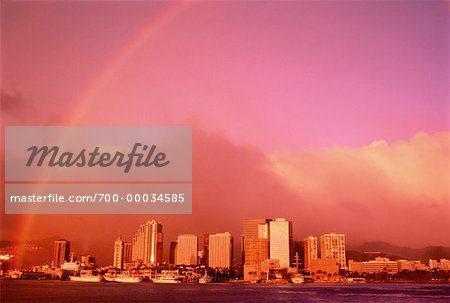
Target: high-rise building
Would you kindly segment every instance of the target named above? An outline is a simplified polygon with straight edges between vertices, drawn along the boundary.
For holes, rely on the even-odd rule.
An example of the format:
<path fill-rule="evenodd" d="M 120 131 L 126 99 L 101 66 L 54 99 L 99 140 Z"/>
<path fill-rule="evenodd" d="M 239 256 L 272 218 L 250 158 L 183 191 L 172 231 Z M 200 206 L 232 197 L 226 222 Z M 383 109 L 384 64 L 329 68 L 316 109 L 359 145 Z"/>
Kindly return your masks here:
<path fill-rule="evenodd" d="M 259 231 L 260 227 L 258 226 L 265 226 L 268 221 L 271 221 L 267 219 L 248 219 L 243 221 L 243 233 L 244 237 L 248 238 L 259 238 Z"/>
<path fill-rule="evenodd" d="M 65 262 L 70 260 L 70 242 L 63 239 L 59 239 L 61 240 L 56 240 L 54 243 L 53 262 L 53 266 L 58 267 Z"/>
<path fill-rule="evenodd" d="M 202 265 L 208 266 L 209 252 L 209 234 L 204 234 L 203 237 L 203 248 L 201 252 L 201 256 L 200 263 Z"/>
<path fill-rule="evenodd" d="M 128 242 L 124 242 L 123 247 L 124 245 L 123 252 L 123 263 L 127 263 L 132 262 L 132 243 Z"/>
<path fill-rule="evenodd" d="M 336 259 L 341 269 L 346 269 L 346 259 L 345 238 L 345 234 L 328 233 L 323 235 L 320 237 L 321 245 L 321 259 Z"/>
<path fill-rule="evenodd" d="M 177 245 L 178 245 L 177 241 L 171 241 L 170 245 L 169 254 L 169 264 L 174 265 L 176 264 L 177 258 Z"/>
<path fill-rule="evenodd" d="M 304 246 L 304 268 L 305 270 L 309 270 L 311 265 L 311 261 L 317 259 L 318 259 L 318 247 L 317 238 L 313 236 L 309 236 L 303 240 Z"/>
<path fill-rule="evenodd" d="M 270 259 L 279 259 L 281 267 L 288 267 L 291 265 L 292 257 L 293 241 L 292 226 L 292 222 L 287 220 L 283 218 L 277 218 L 274 220 L 270 221 L 269 226 L 270 255 Z"/>
<path fill-rule="evenodd" d="M 113 267 L 122 269 L 123 267 L 123 262 L 124 242 L 122 239 L 122 237 L 120 233 L 119 236 L 115 242 L 114 243 L 114 250 L 113 263 Z"/>
<path fill-rule="evenodd" d="M 133 239 L 132 257 L 133 261 L 141 262 L 147 266 L 160 264 L 162 261 L 162 253 L 163 241 L 162 224 L 154 220 L 152 220 L 140 226 L 135 235 Z"/>
<path fill-rule="evenodd" d="M 244 280 L 248 281 L 260 277 L 261 269 L 260 263 L 269 258 L 269 254 L 268 225 L 270 221 L 269 219 L 249 219 L 243 221 L 243 238 L 242 242 L 243 250 L 243 266 Z"/>
<path fill-rule="evenodd" d="M 271 220 L 265 219 L 251 219 L 243 221 L 243 264 L 250 264 L 259 263 L 264 260 L 269 258 L 268 241 L 267 237 L 268 223 Z"/>
<path fill-rule="evenodd" d="M 80 258 L 80 265 L 84 267 L 95 267 L 95 257 L 94 257 L 90 255 L 82 255 Z"/>
<path fill-rule="evenodd" d="M 123 241 L 122 237 L 120 234 L 118 238 L 115 242 L 114 245 L 114 250 L 113 267 L 120 268 L 121 270 L 124 266 L 124 262 L 125 263 L 131 262 L 132 254 L 132 244 L 128 242 Z"/>
<path fill-rule="evenodd" d="M 198 253 L 198 239 L 196 235 L 192 234 L 180 234 L 178 237 L 178 245 L 177 252 L 176 265 L 197 265 Z"/>
<path fill-rule="evenodd" d="M 228 232 L 223 233 L 209 234 L 209 254 L 208 252 L 209 260 L 209 267 L 216 268 L 229 268 L 232 266 L 233 248 L 233 239 L 232 235 Z"/>

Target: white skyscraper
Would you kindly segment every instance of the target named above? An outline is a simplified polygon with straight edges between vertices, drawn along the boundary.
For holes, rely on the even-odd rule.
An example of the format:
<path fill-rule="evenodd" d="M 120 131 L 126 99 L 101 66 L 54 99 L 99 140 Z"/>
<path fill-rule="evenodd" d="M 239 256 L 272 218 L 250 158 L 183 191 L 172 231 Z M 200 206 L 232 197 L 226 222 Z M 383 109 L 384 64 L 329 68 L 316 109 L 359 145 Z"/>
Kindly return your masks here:
<path fill-rule="evenodd" d="M 124 264 L 131 261 L 132 253 L 132 247 L 131 243 L 123 241 L 122 237 L 120 234 L 118 238 L 114 243 L 114 252 L 113 267 L 120 268 L 124 268 Z"/>
<path fill-rule="evenodd" d="M 114 254 L 113 267 L 120 268 L 120 269 L 123 268 L 124 256 L 124 242 L 121 235 L 119 235 L 118 239 L 115 241 L 114 246 Z"/>
<path fill-rule="evenodd" d="M 162 249 L 163 241 L 162 224 L 154 220 L 152 220 L 140 226 L 136 234 L 133 239 L 132 257 L 133 261 L 140 261 L 146 265 L 156 265 L 162 262 Z"/>
<path fill-rule="evenodd" d="M 209 253 L 208 257 L 209 263 L 209 267 L 216 268 L 216 267 L 223 268 L 230 268 L 232 264 L 233 248 L 233 236 L 228 232 L 223 233 L 209 234 Z"/>
<path fill-rule="evenodd" d="M 178 244 L 177 245 L 177 252 L 176 265 L 196 265 L 198 256 L 198 239 L 196 235 L 190 234 L 180 234 L 177 240 Z"/>
<path fill-rule="evenodd" d="M 346 261 L 345 238 L 345 234 L 328 233 L 321 236 L 321 259 L 333 259 L 337 260 L 341 269 L 346 269 Z"/>
<path fill-rule="evenodd" d="M 274 220 L 269 222 L 269 235 L 270 259 L 278 259 L 280 262 L 280 267 L 289 267 L 291 262 L 291 254 L 293 242 L 292 229 L 292 222 L 288 221 L 283 218 L 277 218 Z"/>

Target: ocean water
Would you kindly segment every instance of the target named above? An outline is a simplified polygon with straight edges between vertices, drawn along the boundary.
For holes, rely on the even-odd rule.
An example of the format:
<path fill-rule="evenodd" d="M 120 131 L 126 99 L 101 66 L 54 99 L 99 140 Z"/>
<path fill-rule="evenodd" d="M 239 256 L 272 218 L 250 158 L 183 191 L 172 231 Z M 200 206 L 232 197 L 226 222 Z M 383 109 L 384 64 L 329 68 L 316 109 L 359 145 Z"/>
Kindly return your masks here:
<path fill-rule="evenodd" d="M 197 284 L 188 284 L 166 285 L 148 283 L 130 284 L 106 283 L 89 283 L 65 281 L 38 281 L 16 280 L 2 280 L 0 284 L 1 292 L 0 302 L 156 302 L 250 302 L 254 303 L 265 302 L 409 302 L 450 302 L 450 284 L 358 284 L 346 285 L 342 284 L 332 285 L 303 284 L 299 285 L 290 284 L 280 285 L 246 284 L 236 284 L 222 283 L 201 285 Z"/>

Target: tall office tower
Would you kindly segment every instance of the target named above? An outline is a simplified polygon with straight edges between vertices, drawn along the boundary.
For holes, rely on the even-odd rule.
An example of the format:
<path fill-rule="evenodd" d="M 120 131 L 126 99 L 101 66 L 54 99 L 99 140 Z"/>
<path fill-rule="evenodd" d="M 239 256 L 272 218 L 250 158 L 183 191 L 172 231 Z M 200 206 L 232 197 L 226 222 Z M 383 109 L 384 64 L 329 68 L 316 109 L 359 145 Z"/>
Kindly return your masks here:
<path fill-rule="evenodd" d="M 118 238 L 115 242 L 114 245 L 114 250 L 113 267 L 119 268 L 122 269 L 124 268 L 124 264 L 132 261 L 132 244 L 128 242 L 123 241 L 122 237 L 120 234 Z"/>
<path fill-rule="evenodd" d="M 269 259 L 268 225 L 270 221 L 269 219 L 249 219 L 243 221 L 243 238 L 242 242 L 243 250 L 243 264 L 244 280 L 251 280 L 255 278 L 259 278 L 261 270 L 260 265 L 264 260 Z"/>
<path fill-rule="evenodd" d="M 277 218 L 274 220 L 269 222 L 269 227 L 270 255 L 270 259 L 278 259 L 280 262 L 280 267 L 289 267 L 291 262 L 292 254 L 293 243 L 292 226 L 292 222 L 287 220 L 283 218 Z"/>
<path fill-rule="evenodd" d="M 317 238 L 312 236 L 309 236 L 303 240 L 304 250 L 304 267 L 305 271 L 310 269 L 311 261 L 317 259 L 318 259 L 318 249 Z"/>
<path fill-rule="evenodd" d="M 124 258 L 124 242 L 120 233 L 119 236 L 115 242 L 114 243 L 114 252 L 113 263 L 113 267 L 122 269 L 123 268 Z"/>
<path fill-rule="evenodd" d="M 95 257 L 90 255 L 82 255 L 80 258 L 80 265 L 84 267 L 95 267 Z"/>
<path fill-rule="evenodd" d="M 197 265 L 198 251 L 198 239 L 196 235 L 190 234 L 180 234 L 178 237 L 178 252 L 176 261 L 176 265 Z"/>
<path fill-rule="evenodd" d="M 162 261 L 162 251 L 163 241 L 162 224 L 154 220 L 152 220 L 140 226 L 135 235 L 133 239 L 132 257 L 133 261 L 140 261 L 147 266 L 160 264 Z"/>
<path fill-rule="evenodd" d="M 269 258 L 268 253 L 268 249 L 266 254 L 260 247 L 258 247 L 257 243 L 262 243 L 263 246 L 267 248 L 267 244 L 268 240 L 265 231 L 267 230 L 268 222 L 271 220 L 263 219 L 249 219 L 243 221 L 243 264 L 250 264 L 259 263 L 264 260 Z M 262 241 L 255 241 L 260 239 Z"/>
<path fill-rule="evenodd" d="M 204 234 L 203 237 L 203 248 L 201 252 L 201 257 L 200 261 L 201 265 L 203 265 L 208 266 L 209 252 L 209 234 Z"/>
<path fill-rule="evenodd" d="M 232 266 L 233 248 L 233 239 L 232 235 L 228 232 L 223 233 L 209 234 L 209 248 L 208 259 L 209 267 L 216 268 L 216 267 L 221 268 L 229 268 Z"/>
<path fill-rule="evenodd" d="M 169 254 L 169 264 L 174 265 L 176 264 L 177 258 L 177 241 L 171 241 L 170 245 Z"/>
<path fill-rule="evenodd" d="M 132 262 L 132 243 L 128 242 L 124 242 L 123 262 L 124 264 L 127 263 Z"/>
<path fill-rule="evenodd" d="M 53 261 L 53 266 L 58 267 L 65 262 L 70 260 L 70 242 L 63 239 L 59 239 L 61 240 L 55 240 L 54 244 Z"/>
<path fill-rule="evenodd" d="M 346 269 L 346 262 L 345 239 L 345 234 L 328 233 L 321 236 L 321 259 L 336 259 L 341 269 Z"/>

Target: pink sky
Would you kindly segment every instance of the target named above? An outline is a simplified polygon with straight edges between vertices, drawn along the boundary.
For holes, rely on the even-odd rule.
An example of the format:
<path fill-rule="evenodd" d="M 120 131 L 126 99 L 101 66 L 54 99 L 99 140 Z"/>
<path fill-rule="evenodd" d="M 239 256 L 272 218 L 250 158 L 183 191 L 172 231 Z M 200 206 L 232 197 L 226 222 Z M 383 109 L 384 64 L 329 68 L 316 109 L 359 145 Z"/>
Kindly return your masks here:
<path fill-rule="evenodd" d="M 285 216 L 293 220 L 297 237 L 333 230 L 347 233 L 350 242 L 384 240 L 406 245 L 450 245 L 448 236 L 449 206 L 449 136 L 448 61 L 449 5 L 440 1 L 394 2 L 200 2 L 184 3 L 150 2 L 3 2 L 1 21 L 2 115 L 4 125 L 67 124 L 100 125 L 194 124 L 194 215 L 181 218 L 172 216 L 162 217 L 172 238 L 179 232 L 208 232 L 230 230 L 239 238 L 241 219 L 258 216 L 274 217 Z M 150 216 L 123 216 L 128 224 L 104 232 L 113 239 L 120 229 L 130 237 L 133 231 Z M 54 229 L 47 216 L 34 218 L 32 238 L 54 235 Z M 73 222 L 83 222 L 93 228 L 100 228 L 109 218 L 72 216 Z M 4 237 L 9 238 L 22 216 L 5 216 Z M 226 216 L 210 223 L 207 218 L 214 215 L 206 203 L 218 203 Z M 181 229 L 182 224 L 169 227 L 175 220 L 183 223 L 204 222 L 192 231 Z M 77 233 L 69 228 L 58 236 L 77 238 Z M 240 165 L 226 166 L 219 161 L 239 161 Z M 199 163 L 200 155 L 207 157 L 206 163 Z M 320 212 L 324 220 L 312 220 Z M 220 151 L 216 159 L 210 149 Z M 67 219 L 51 217 L 56 221 Z"/>

